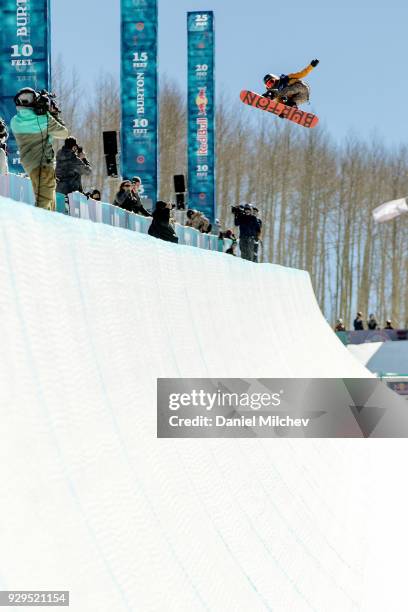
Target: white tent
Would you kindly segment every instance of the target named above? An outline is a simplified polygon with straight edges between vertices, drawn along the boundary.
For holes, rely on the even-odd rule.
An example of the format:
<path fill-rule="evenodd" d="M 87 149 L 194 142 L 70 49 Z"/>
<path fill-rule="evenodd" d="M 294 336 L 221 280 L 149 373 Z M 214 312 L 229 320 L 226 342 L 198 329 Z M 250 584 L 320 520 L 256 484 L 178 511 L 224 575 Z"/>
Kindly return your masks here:
<path fill-rule="evenodd" d="M 379 206 L 372 211 L 375 222 L 382 223 L 393 219 L 408 211 L 408 206 L 405 198 L 401 198 L 396 200 L 390 201 Z"/>

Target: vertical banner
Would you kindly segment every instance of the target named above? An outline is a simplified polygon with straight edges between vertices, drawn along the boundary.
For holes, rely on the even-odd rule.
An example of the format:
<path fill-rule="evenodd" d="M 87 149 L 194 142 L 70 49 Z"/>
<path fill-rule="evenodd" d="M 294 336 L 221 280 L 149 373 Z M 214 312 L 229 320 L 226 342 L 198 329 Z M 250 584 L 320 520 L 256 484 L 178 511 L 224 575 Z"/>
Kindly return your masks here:
<path fill-rule="evenodd" d="M 214 31 L 214 18 L 212 10 L 207 12 L 189 12 L 187 16 L 188 38 L 188 200 L 189 207 L 202 211 L 213 223 L 215 216 L 215 102 L 214 59 L 215 40 Z"/>
<path fill-rule="evenodd" d="M 141 177 L 142 185 L 140 192 L 141 196 L 150 199 L 154 205 L 157 199 L 158 137 L 158 94 L 157 61 L 158 9 L 157 0 L 121 0 L 121 103 L 122 113 L 121 136 L 121 172 L 123 177 L 130 178 L 136 175 Z"/>
<path fill-rule="evenodd" d="M 22 87 L 30 87 L 36 90 L 50 89 L 50 0 L 0 0 L 0 116 L 4 118 L 8 126 L 12 117 L 15 113 L 14 96 Z M 24 171 L 20 163 L 17 147 L 11 132 L 8 142 L 9 164 L 10 172 L 18 173 Z"/>

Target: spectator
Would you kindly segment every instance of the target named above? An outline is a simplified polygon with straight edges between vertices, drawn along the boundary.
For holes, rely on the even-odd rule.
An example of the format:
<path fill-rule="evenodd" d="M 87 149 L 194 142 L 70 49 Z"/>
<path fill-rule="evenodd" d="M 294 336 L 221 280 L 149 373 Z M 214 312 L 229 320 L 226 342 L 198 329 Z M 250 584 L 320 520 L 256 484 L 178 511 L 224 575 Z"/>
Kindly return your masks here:
<path fill-rule="evenodd" d="M 361 312 L 357 312 L 356 318 L 355 318 L 353 323 L 354 327 L 354 330 L 358 331 L 359 330 L 364 330 L 363 317 L 362 319 L 363 316 Z"/>
<path fill-rule="evenodd" d="M 113 205 L 124 209 L 133 212 L 133 210 L 135 203 L 132 192 L 132 183 L 128 180 L 123 180 L 120 185 L 119 190 L 116 195 L 114 200 Z"/>
<path fill-rule="evenodd" d="M 240 242 L 241 258 L 254 262 L 255 253 L 255 244 L 256 240 L 259 235 L 259 225 L 257 220 L 252 213 L 252 208 L 248 203 L 243 207 L 233 207 L 232 211 L 235 215 L 235 225 L 240 228 Z"/>
<path fill-rule="evenodd" d="M 188 211 L 187 209 L 186 217 L 187 217 L 185 225 L 188 227 L 194 227 L 193 223 L 195 222 L 195 216 L 197 213 L 198 212 L 193 209 L 189 209 Z"/>
<path fill-rule="evenodd" d="M 150 217 L 152 216 L 143 206 L 139 191 L 141 186 L 141 181 L 140 177 L 135 176 L 132 180 L 132 194 L 135 200 L 135 207 L 133 212 L 146 216 Z"/>
<path fill-rule="evenodd" d="M 259 245 L 262 244 L 262 221 L 259 216 L 259 211 L 257 207 L 256 206 L 252 206 L 252 213 L 257 221 L 258 225 L 258 232 L 254 246 L 254 262 L 258 262 L 259 260 Z"/>
<path fill-rule="evenodd" d="M 202 233 L 208 233 L 211 231 L 212 227 L 208 219 L 204 216 L 202 212 L 190 208 L 187 212 L 187 217 L 186 226 L 192 227 L 196 229 Z"/>
<path fill-rule="evenodd" d="M 368 329 L 371 330 L 375 330 L 378 328 L 378 324 L 373 313 L 369 315 L 369 320 L 367 321 Z"/>
<path fill-rule="evenodd" d="M 101 192 L 97 189 L 93 189 L 93 190 L 87 193 L 87 197 L 97 201 L 101 201 Z"/>
<path fill-rule="evenodd" d="M 140 201 L 140 197 L 138 198 L 135 197 L 133 189 L 133 185 L 130 180 L 124 180 L 120 185 L 119 191 L 117 193 L 113 205 L 117 206 L 123 209 L 137 214 L 141 214 L 144 216 L 150 217 L 152 216 L 143 206 Z"/>
<path fill-rule="evenodd" d="M 141 187 L 141 178 L 137 176 L 136 176 L 131 179 L 132 186 L 132 191 L 134 195 L 139 201 L 141 200 L 139 191 Z"/>
<path fill-rule="evenodd" d="M 82 176 L 89 176 L 92 172 L 92 168 L 83 151 L 82 147 L 78 146 L 77 141 L 74 137 L 70 137 L 65 140 L 64 145 L 57 154 L 56 174 L 57 178 L 57 192 L 67 195 L 74 192 L 83 192 L 82 180 Z"/>
<path fill-rule="evenodd" d="M 225 251 L 226 253 L 231 255 L 236 256 L 236 249 L 237 243 L 238 242 L 234 241 L 229 248 Z"/>
<path fill-rule="evenodd" d="M 8 173 L 7 147 L 6 142 L 8 138 L 8 131 L 5 123 L 1 117 L 0 120 L 0 176 Z"/>
<path fill-rule="evenodd" d="M 58 114 L 58 110 L 51 98 L 37 92 L 30 88 L 24 88 L 18 92 L 14 100 L 16 105 L 17 113 L 11 121 L 11 128 L 14 134 L 20 153 L 20 159 L 26 173 L 30 176 L 36 201 L 36 206 L 48 210 L 55 210 L 56 179 L 55 174 L 55 154 L 52 144 L 54 138 L 64 138 L 68 137 L 68 131 Z"/>
<path fill-rule="evenodd" d="M 148 231 L 149 235 L 167 241 L 178 243 L 178 238 L 176 235 L 174 228 L 170 222 L 171 204 L 168 204 L 162 201 L 157 201 L 155 209 L 153 213 L 153 219 Z"/>
<path fill-rule="evenodd" d="M 218 236 L 219 240 L 223 240 L 225 239 L 230 240 L 233 242 L 232 243 L 229 247 L 225 252 L 225 253 L 230 254 L 236 256 L 237 239 L 232 229 L 228 229 L 225 231 L 220 231 Z"/>
<path fill-rule="evenodd" d="M 234 243 L 237 240 L 235 235 L 233 229 L 229 229 L 223 232 L 221 231 L 219 234 L 219 238 L 222 239 L 229 239 L 233 241 Z"/>
<path fill-rule="evenodd" d="M 392 322 L 389 318 L 386 322 L 386 324 L 384 328 L 386 330 L 392 330 L 395 328 L 392 326 Z"/>
<path fill-rule="evenodd" d="M 346 331 L 346 328 L 342 319 L 340 318 L 339 318 L 336 323 L 335 330 L 337 332 L 342 332 Z"/>

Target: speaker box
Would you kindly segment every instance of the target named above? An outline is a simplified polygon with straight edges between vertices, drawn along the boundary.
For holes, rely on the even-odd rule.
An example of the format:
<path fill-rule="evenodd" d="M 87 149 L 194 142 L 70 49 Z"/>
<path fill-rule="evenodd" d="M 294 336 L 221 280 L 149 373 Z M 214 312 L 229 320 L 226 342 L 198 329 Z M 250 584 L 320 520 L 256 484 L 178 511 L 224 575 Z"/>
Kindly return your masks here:
<path fill-rule="evenodd" d="M 176 193 L 176 199 L 177 209 L 180 210 L 185 210 L 185 194 L 183 193 Z"/>
<path fill-rule="evenodd" d="M 184 175 L 175 175 L 173 176 L 174 186 L 174 190 L 176 194 L 179 193 L 185 193 L 186 191 L 185 179 Z"/>
<path fill-rule="evenodd" d="M 110 154 L 106 154 L 105 157 L 107 173 L 107 175 L 113 177 L 117 177 L 118 175 L 118 171 L 117 164 L 116 155 Z"/>
<path fill-rule="evenodd" d="M 103 131 L 103 137 L 104 155 L 115 155 L 118 153 L 117 132 L 115 131 Z"/>

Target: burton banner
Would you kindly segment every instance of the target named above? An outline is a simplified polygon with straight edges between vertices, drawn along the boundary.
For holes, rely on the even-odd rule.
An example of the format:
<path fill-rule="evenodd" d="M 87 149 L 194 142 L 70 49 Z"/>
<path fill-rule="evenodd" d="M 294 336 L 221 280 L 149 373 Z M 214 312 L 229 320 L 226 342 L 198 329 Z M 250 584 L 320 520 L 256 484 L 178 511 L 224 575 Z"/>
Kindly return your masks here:
<path fill-rule="evenodd" d="M 50 0 L 1 0 L 0 13 L 0 116 L 4 119 L 9 127 L 11 118 L 15 113 L 14 96 L 22 87 L 30 87 L 36 90 L 50 89 Z M 9 171 L 15 173 L 24 172 L 20 164 L 17 147 L 11 132 L 8 142 L 9 166 Z"/>
<path fill-rule="evenodd" d="M 214 18 L 212 10 L 207 12 L 189 12 L 187 16 L 188 38 L 188 202 L 189 207 L 202 211 L 213 223 L 215 216 L 215 104 L 214 57 Z"/>
<path fill-rule="evenodd" d="M 121 0 L 121 103 L 122 113 L 121 136 L 121 172 L 123 177 L 131 179 L 135 174 L 142 179 L 141 196 L 150 200 L 155 204 L 157 197 L 158 140 L 158 94 L 157 61 L 158 11 L 157 0 Z"/>

